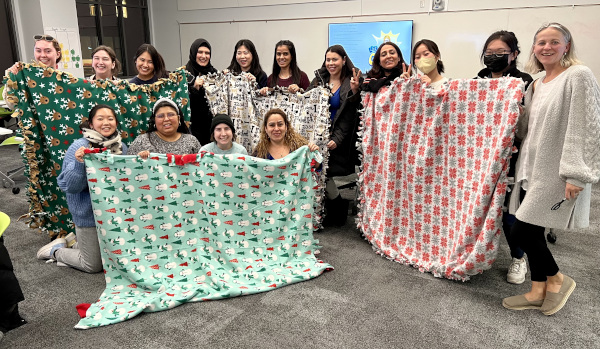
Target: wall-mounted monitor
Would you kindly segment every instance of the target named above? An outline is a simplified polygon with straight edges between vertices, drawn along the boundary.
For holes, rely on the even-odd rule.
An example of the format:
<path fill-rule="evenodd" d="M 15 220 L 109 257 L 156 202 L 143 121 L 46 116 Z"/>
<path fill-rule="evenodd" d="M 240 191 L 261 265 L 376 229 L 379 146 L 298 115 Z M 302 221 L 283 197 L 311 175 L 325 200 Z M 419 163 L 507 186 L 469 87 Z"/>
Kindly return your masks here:
<path fill-rule="evenodd" d="M 364 74 L 371 69 L 373 55 L 381 43 L 388 41 L 396 43 L 399 47 L 401 51 L 405 62 L 409 62 L 411 56 L 413 24 L 412 20 L 403 21 L 336 23 L 329 23 L 329 46 L 339 44 L 343 46 L 354 65 L 360 68 Z"/>

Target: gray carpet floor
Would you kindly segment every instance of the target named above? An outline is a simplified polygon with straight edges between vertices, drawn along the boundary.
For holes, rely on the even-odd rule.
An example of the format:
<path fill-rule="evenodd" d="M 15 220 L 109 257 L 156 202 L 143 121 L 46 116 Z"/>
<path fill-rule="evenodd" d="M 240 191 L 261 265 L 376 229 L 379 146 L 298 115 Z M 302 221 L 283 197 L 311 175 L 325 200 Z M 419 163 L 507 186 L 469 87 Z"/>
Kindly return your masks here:
<path fill-rule="evenodd" d="M 72 269 L 45 263 L 35 258 L 36 251 L 50 239 L 16 219 L 29 210 L 25 194 L 13 195 L 9 188 L 0 188 L 0 210 L 10 215 L 12 222 L 5 234 L 5 241 L 26 299 L 20 305 L 21 314 L 29 323 L 8 333 L 0 344 L 0 348 L 176 348 L 191 347 L 214 348 L 383 348 L 600 348 L 600 262 L 600 184 L 594 188 L 590 229 L 575 231 L 557 231 L 558 241 L 551 249 L 562 271 L 576 279 L 577 287 L 564 309 L 549 318 L 536 310 L 508 311 L 500 305 L 503 297 L 527 292 L 529 286 L 508 284 L 505 279 L 510 257 L 504 236 L 493 267 L 465 283 L 436 278 L 411 267 L 392 262 L 376 255 L 368 243 L 362 239 L 351 217 L 344 227 L 327 229 L 317 235 L 323 247 L 320 258 L 336 267 L 315 279 L 260 294 L 210 302 L 191 303 L 160 313 L 145 313 L 124 323 L 88 330 L 73 330 L 79 318 L 74 305 L 85 302 L 94 302 L 104 288 L 103 274 L 91 275 Z M 0 171 L 15 167 L 21 162 L 16 146 L 0 147 Z M 25 184 L 25 178 L 21 175 L 14 177 L 22 189 Z M 351 199 L 354 192 L 348 189 L 342 195 Z"/>

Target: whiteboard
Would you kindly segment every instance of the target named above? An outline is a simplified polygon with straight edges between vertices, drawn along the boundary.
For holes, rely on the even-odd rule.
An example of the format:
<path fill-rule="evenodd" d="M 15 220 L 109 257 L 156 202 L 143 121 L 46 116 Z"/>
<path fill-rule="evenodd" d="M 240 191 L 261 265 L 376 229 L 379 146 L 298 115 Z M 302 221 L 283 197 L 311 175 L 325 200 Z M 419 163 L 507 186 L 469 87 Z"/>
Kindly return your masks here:
<path fill-rule="evenodd" d="M 519 40 L 521 51 L 518 61 L 520 69 L 524 66 L 530 53 L 534 33 L 544 23 L 552 21 L 565 25 L 572 32 L 578 57 L 593 71 L 598 80 L 600 76 L 600 46 L 598 40 L 600 29 L 600 4 L 572 6 L 502 9 L 488 10 L 484 9 L 393 15 L 291 19 L 275 20 L 256 20 L 207 23 L 183 23 L 179 25 L 180 33 L 182 65 L 187 62 L 190 44 L 199 37 L 207 39 L 212 44 L 212 64 L 219 70 L 226 68 L 232 59 L 235 42 L 243 38 L 252 40 L 256 46 L 263 69 L 270 75 L 273 63 L 274 46 L 277 41 L 284 39 L 290 40 L 295 43 L 299 67 L 312 79 L 315 70 L 321 66 L 328 43 L 328 23 L 404 20 L 414 20 L 413 40 L 430 39 L 436 42 L 440 49 L 446 72 L 444 75 L 450 78 L 473 78 L 483 66 L 479 58 L 486 39 L 494 31 L 503 29 L 513 31 Z M 450 4 L 456 4 L 460 1 L 454 0 Z"/>

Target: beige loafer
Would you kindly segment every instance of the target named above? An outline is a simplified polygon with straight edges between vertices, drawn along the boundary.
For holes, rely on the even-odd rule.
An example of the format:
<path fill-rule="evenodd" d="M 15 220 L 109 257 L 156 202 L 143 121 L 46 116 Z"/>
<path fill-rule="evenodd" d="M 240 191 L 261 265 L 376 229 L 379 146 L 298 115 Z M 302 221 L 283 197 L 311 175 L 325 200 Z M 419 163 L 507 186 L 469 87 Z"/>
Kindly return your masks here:
<path fill-rule="evenodd" d="M 524 295 L 519 295 L 515 296 L 504 298 L 502 304 L 505 308 L 513 310 L 539 309 L 541 308 L 544 301 L 543 299 L 535 301 L 528 301 Z"/>
<path fill-rule="evenodd" d="M 546 292 L 546 297 L 541 308 L 542 313 L 545 315 L 552 315 L 557 312 L 563 307 L 575 288 L 576 284 L 574 280 L 566 275 L 563 274 L 563 282 L 560 289 L 558 293 L 552 292 Z"/>

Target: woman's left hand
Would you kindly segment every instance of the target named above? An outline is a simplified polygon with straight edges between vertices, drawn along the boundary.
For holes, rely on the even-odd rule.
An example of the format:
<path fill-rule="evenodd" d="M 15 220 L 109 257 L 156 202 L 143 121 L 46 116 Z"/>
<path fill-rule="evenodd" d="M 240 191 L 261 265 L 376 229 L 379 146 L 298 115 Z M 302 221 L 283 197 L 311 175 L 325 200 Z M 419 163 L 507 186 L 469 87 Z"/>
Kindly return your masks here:
<path fill-rule="evenodd" d="M 569 183 L 566 183 L 565 192 L 565 197 L 567 200 L 576 199 L 578 196 L 580 191 L 584 190 L 583 189 L 582 187 L 579 187 Z"/>
<path fill-rule="evenodd" d="M 197 77 L 196 78 L 194 84 L 194 89 L 195 87 L 198 91 L 202 85 L 203 87 L 204 79 L 199 76 Z"/>
<path fill-rule="evenodd" d="M 327 144 L 327 148 L 330 150 L 332 150 L 336 148 L 337 146 L 337 144 L 332 140 L 330 140 Z"/>
<path fill-rule="evenodd" d="M 426 75 L 421 75 L 420 78 L 420 80 L 428 86 L 431 82 L 431 79 Z"/>
<path fill-rule="evenodd" d="M 300 88 L 299 87 L 297 84 L 291 84 L 288 88 L 288 92 L 290 93 L 294 93 L 298 92 Z"/>
<path fill-rule="evenodd" d="M 319 149 L 319 148 L 316 144 L 312 143 L 310 143 L 309 142 L 308 147 L 310 151 L 315 151 Z"/>

